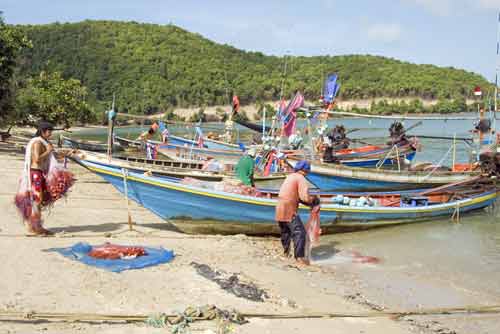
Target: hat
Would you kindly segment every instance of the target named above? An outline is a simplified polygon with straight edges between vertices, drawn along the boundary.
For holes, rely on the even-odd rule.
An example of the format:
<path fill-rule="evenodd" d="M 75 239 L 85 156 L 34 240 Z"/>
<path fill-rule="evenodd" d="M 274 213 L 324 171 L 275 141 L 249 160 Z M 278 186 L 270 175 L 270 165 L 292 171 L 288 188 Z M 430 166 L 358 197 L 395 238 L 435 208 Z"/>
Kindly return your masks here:
<path fill-rule="evenodd" d="M 256 153 L 256 149 L 254 148 L 250 148 L 247 152 L 248 155 L 252 157 L 255 157 Z"/>
<path fill-rule="evenodd" d="M 52 123 L 45 121 L 40 121 L 38 125 L 38 129 L 39 131 L 52 130 L 54 129 L 54 127 Z"/>
<path fill-rule="evenodd" d="M 306 160 L 302 160 L 298 162 L 297 162 L 295 166 L 294 167 L 294 171 L 297 172 L 301 170 L 308 172 L 312 171 L 311 170 L 311 166 L 310 163 Z"/>

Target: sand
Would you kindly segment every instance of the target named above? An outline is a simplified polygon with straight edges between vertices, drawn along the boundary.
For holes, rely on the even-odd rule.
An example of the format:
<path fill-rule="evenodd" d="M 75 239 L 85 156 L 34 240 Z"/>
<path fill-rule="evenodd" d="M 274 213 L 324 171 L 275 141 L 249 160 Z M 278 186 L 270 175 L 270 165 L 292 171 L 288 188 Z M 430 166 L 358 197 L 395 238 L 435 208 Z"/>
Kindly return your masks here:
<path fill-rule="evenodd" d="M 323 270 L 316 267 L 295 268 L 293 261 L 280 258 L 278 240 L 273 238 L 251 238 L 244 236 L 217 236 L 187 235 L 171 231 L 168 223 L 132 202 L 131 209 L 136 231 L 128 231 L 126 205 L 123 197 L 110 185 L 78 166 L 70 164 L 78 179 L 67 199 L 59 201 L 49 213 L 45 213 L 45 226 L 57 233 L 55 237 L 28 237 L 13 204 L 13 200 L 23 160 L 20 154 L 0 153 L 1 172 L 0 209 L 2 213 L 0 228 L 0 257 L 3 263 L 0 279 L 0 311 L 73 312 L 90 313 L 145 314 L 181 311 L 189 305 L 214 304 L 222 308 L 255 313 L 330 312 L 362 312 L 371 310 L 367 306 L 345 298 L 341 283 L 336 283 L 335 270 Z M 121 244 L 160 246 L 174 250 L 176 256 L 173 262 L 140 270 L 112 273 L 69 260 L 54 252 L 46 252 L 48 248 L 70 246 L 80 241 L 98 244 L 108 241 Z M 357 319 L 330 319 L 271 320 L 251 318 L 248 324 L 234 327 L 234 333 L 410 333 L 412 326 L 385 318 Z M 77 331 L 88 333 L 165 333 L 166 329 L 157 329 L 134 323 L 127 324 L 0 321 L 0 333 L 73 333 Z M 198 274 L 190 264 L 193 261 L 206 264 L 216 269 L 238 274 L 266 290 L 271 297 L 264 302 L 254 302 L 234 296 Z M 196 328 L 214 330 L 214 323 L 199 323 Z M 317 282 L 333 282 L 327 285 Z"/>

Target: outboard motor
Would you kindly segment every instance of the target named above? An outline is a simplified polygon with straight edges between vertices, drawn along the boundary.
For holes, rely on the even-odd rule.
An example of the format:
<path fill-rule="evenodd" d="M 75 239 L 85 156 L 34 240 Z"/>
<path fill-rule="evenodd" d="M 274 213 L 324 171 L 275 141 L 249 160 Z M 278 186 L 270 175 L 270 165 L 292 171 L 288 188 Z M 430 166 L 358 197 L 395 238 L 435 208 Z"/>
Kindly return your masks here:
<path fill-rule="evenodd" d="M 393 145 L 403 146 L 409 144 L 409 140 L 406 135 L 406 131 L 403 124 L 398 121 L 394 121 L 391 125 L 389 129 L 390 135 L 390 141 L 387 142 L 388 145 L 395 146 Z"/>
<path fill-rule="evenodd" d="M 488 151 L 480 154 L 479 160 L 479 164 L 481 169 L 482 174 L 486 174 L 489 176 L 493 176 L 500 177 L 500 153 L 499 153 L 492 151 Z"/>
<path fill-rule="evenodd" d="M 329 131 L 326 137 L 326 146 L 325 151 L 323 157 L 323 162 L 334 162 L 338 161 L 334 154 L 335 151 L 348 148 L 349 146 L 349 140 L 346 136 L 346 131 L 343 125 L 337 125 L 333 129 Z"/>

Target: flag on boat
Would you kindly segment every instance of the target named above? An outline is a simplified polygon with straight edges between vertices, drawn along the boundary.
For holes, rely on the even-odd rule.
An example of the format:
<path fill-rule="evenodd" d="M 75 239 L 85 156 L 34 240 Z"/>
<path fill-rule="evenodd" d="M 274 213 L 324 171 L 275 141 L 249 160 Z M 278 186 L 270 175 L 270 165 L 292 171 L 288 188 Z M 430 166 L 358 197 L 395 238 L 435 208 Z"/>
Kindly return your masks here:
<path fill-rule="evenodd" d="M 333 106 L 336 96 L 337 96 L 340 89 L 340 84 L 337 80 L 339 75 L 335 74 L 331 74 L 327 76 L 327 77 L 324 84 L 323 101 L 323 103 L 327 105 L 327 109 L 331 109 Z"/>
<path fill-rule="evenodd" d="M 482 96 L 482 92 L 480 87 L 478 86 L 477 85 L 474 89 L 474 95 L 477 96 Z"/>
<path fill-rule="evenodd" d="M 233 114 L 238 112 L 240 107 L 240 104 L 238 96 L 234 95 L 232 99 L 232 108 Z"/>
<path fill-rule="evenodd" d="M 196 126 L 195 129 L 196 131 L 197 143 L 200 148 L 204 147 L 203 133 L 202 130 L 199 126 Z"/>
<path fill-rule="evenodd" d="M 288 137 L 295 132 L 296 120 L 296 111 L 304 105 L 304 98 L 300 92 L 297 92 L 292 100 L 288 104 L 284 110 L 282 108 L 281 117 L 283 133 L 286 137 Z"/>

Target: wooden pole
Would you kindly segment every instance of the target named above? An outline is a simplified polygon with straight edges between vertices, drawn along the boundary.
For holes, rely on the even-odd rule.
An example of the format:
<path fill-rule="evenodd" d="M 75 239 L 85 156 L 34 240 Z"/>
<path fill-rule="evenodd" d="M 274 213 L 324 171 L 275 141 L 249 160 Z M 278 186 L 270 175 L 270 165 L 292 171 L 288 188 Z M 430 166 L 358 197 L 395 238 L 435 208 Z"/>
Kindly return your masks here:
<path fill-rule="evenodd" d="M 455 171 L 456 155 L 456 132 L 453 137 L 453 143 L 452 160 L 452 171 Z"/>
<path fill-rule="evenodd" d="M 113 93 L 113 98 L 112 107 L 110 111 L 108 111 L 108 127 L 107 152 L 108 160 L 110 160 L 112 156 L 113 152 L 113 143 L 114 123 L 116 115 L 115 108 L 115 96 Z"/>
<path fill-rule="evenodd" d="M 133 224 L 131 214 L 130 206 L 130 202 L 128 196 L 128 186 L 127 181 L 128 173 L 127 169 L 123 168 L 122 167 L 122 171 L 124 186 L 124 192 L 127 206 L 128 216 L 128 222 L 129 230 L 132 231 L 133 231 Z"/>

